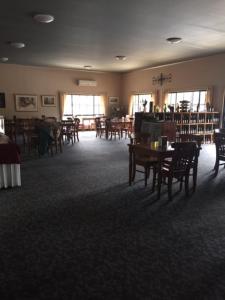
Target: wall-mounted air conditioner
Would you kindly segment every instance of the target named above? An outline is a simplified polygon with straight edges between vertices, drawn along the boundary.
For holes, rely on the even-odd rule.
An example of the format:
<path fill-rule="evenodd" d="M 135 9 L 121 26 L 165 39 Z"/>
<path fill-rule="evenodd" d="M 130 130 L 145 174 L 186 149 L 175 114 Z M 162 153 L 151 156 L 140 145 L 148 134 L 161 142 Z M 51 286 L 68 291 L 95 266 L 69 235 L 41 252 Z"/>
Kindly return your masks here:
<path fill-rule="evenodd" d="M 93 87 L 97 86 L 97 81 L 95 80 L 77 80 L 77 82 L 78 86 Z"/>

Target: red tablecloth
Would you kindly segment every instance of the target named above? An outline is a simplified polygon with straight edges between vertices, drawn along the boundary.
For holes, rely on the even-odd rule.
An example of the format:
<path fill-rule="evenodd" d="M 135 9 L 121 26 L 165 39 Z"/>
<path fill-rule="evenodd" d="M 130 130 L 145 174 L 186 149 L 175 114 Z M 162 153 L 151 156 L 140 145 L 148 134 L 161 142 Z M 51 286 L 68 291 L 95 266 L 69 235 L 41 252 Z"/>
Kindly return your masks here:
<path fill-rule="evenodd" d="M 20 152 L 20 148 L 15 144 L 12 143 L 8 144 L 0 144 L 0 164 L 19 164 L 21 163 Z"/>

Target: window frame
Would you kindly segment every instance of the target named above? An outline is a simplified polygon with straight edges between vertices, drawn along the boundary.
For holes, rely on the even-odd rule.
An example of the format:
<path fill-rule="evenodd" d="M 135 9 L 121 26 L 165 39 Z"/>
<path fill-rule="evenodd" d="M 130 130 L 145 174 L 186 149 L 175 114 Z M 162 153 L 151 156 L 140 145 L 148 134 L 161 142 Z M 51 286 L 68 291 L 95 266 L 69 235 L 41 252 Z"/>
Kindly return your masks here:
<path fill-rule="evenodd" d="M 132 94 L 133 99 L 132 100 L 132 115 L 134 116 L 136 112 L 142 112 L 143 110 L 143 100 L 145 99 L 139 99 L 141 97 L 150 97 L 149 102 L 147 99 L 147 103 L 146 106 L 148 107 L 150 102 L 153 102 L 154 103 L 153 97 L 153 93 L 151 92 L 147 92 L 149 93 L 136 93 Z M 136 98 L 137 97 L 138 97 L 138 104 L 135 104 Z M 139 108 L 141 107 L 142 108 L 137 110 L 136 111 L 135 106 Z"/>
<path fill-rule="evenodd" d="M 99 110 L 99 106 L 101 106 L 101 104 L 98 105 L 97 113 L 96 110 L 96 101 L 97 103 L 96 97 L 103 97 L 103 95 L 89 94 L 67 94 L 66 96 L 70 97 L 71 107 L 70 106 L 71 113 L 65 113 L 64 112 L 63 117 L 80 116 L 97 116 L 104 115 L 104 113 L 101 113 L 101 107 Z M 79 111 L 75 111 L 75 100 L 74 98 L 78 96 L 85 97 L 92 97 L 92 113 L 90 113 L 80 114 Z M 103 100 L 102 99 L 103 103 L 103 112 L 105 112 L 105 104 Z"/>
<path fill-rule="evenodd" d="M 192 98 L 190 102 L 190 111 L 194 112 L 197 111 L 197 107 L 199 106 L 199 112 L 205 112 L 206 110 L 207 97 L 208 89 L 197 89 L 195 90 L 191 90 L 175 91 L 171 91 L 167 93 L 167 99 L 165 102 L 166 105 L 173 105 L 169 99 L 170 94 L 171 96 L 172 97 L 175 93 L 175 99 L 174 110 L 176 110 L 177 105 L 181 100 L 177 100 L 178 93 L 179 94 L 183 94 L 183 98 L 182 100 L 186 100 L 190 101 L 187 99 L 185 99 L 185 93 L 192 93 Z M 200 93 L 198 95 L 198 103 L 194 103 L 195 99 L 194 98 L 194 93 L 198 93 L 196 92 Z M 205 95 L 205 101 L 203 105 L 201 101 L 201 96 L 204 91 Z M 196 110 L 194 110 L 193 106 L 196 107 Z M 203 109 L 200 108 L 203 107 Z"/>

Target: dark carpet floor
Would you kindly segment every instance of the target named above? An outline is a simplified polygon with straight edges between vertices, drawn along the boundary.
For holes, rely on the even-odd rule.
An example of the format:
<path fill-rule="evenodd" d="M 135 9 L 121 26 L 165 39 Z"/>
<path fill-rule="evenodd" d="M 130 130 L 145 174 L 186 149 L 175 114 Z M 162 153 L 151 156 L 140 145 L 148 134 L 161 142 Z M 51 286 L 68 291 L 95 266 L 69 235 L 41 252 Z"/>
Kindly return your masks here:
<path fill-rule="evenodd" d="M 137 176 L 135 185 L 128 187 L 128 140 L 114 140 L 96 139 L 93 133 L 85 132 L 80 137 L 80 142 L 73 145 L 65 145 L 63 153 L 52 157 L 25 159 L 22 165 L 22 187 L 0 191 L 0 299 L 67 299 L 166 299 L 193 299 L 204 300 L 225 299 L 225 169 L 221 168 L 215 179 L 212 170 L 215 158 L 215 145 L 204 146 L 200 156 L 197 192 L 186 199 L 184 192 L 176 193 L 178 186 L 174 185 L 174 200 L 168 203 L 166 187 L 163 188 L 161 200 L 156 200 L 156 195 L 150 193 L 150 187 L 144 188 L 143 173 Z"/>

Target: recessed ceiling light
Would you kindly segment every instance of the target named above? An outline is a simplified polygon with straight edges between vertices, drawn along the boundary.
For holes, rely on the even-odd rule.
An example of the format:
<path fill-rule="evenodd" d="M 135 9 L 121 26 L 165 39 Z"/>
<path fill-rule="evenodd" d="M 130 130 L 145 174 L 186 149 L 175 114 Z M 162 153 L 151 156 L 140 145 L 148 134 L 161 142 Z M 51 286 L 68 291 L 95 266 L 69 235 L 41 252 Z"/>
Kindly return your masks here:
<path fill-rule="evenodd" d="M 84 68 L 88 70 L 89 70 L 93 67 L 89 65 L 85 65 Z"/>
<path fill-rule="evenodd" d="M 116 58 L 116 60 L 120 60 L 121 61 L 126 60 L 127 57 L 123 55 L 118 55 L 114 58 Z"/>
<path fill-rule="evenodd" d="M 47 14 L 37 14 L 33 16 L 33 19 L 38 22 L 41 23 L 50 23 L 54 21 L 54 16 Z"/>
<path fill-rule="evenodd" d="M 182 41 L 182 38 L 178 37 L 169 37 L 171 38 L 167 38 L 166 41 L 172 44 L 178 43 Z"/>
<path fill-rule="evenodd" d="M 10 45 L 15 48 L 19 48 L 17 49 L 21 48 L 24 48 L 25 47 L 25 43 L 19 42 L 10 42 Z"/>
<path fill-rule="evenodd" d="M 2 62 L 7 62 L 8 60 L 8 58 L 6 57 L 1 57 L 0 60 Z"/>

